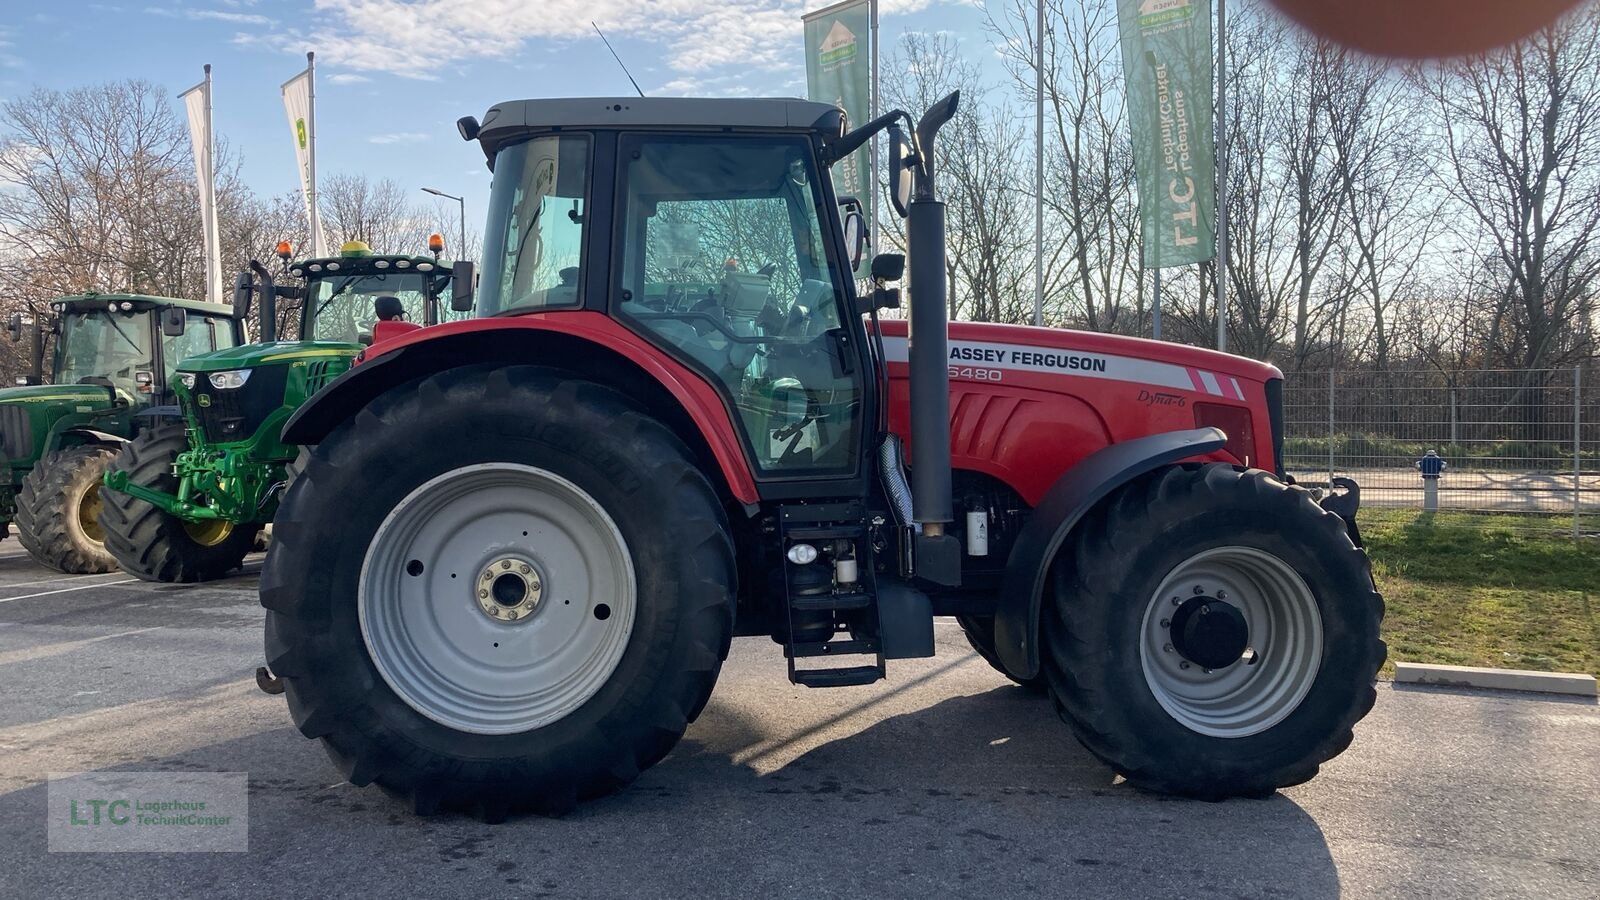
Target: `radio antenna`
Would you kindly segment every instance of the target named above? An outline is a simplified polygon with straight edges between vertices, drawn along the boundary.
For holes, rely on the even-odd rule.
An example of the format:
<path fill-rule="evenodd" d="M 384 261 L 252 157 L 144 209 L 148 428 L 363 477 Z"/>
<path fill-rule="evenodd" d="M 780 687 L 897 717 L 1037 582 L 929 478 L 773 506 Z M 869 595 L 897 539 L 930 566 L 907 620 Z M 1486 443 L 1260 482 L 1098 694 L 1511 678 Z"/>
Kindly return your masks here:
<path fill-rule="evenodd" d="M 644 99 L 645 95 L 619 56 L 599 28 L 595 22 L 591 21 L 591 25 L 601 39 L 640 97 Z"/>

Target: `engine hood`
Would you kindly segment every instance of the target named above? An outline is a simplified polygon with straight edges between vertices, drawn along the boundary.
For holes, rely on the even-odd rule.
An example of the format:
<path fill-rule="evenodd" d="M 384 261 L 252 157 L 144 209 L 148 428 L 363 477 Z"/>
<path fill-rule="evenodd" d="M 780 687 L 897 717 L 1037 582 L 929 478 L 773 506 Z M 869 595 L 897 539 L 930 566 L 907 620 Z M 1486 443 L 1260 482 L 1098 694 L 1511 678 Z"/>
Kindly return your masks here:
<path fill-rule="evenodd" d="M 104 386 L 72 384 L 70 385 L 41 385 L 19 386 L 0 389 L 0 404 L 24 403 L 29 404 L 54 403 L 95 403 L 108 404 L 111 400 L 111 394 Z"/>
<path fill-rule="evenodd" d="M 353 357 L 362 349 L 361 345 L 337 342 L 299 341 L 281 341 L 268 343 L 247 344 L 186 358 L 177 366 L 176 371 L 201 373 L 252 368 L 259 366 L 320 358 Z"/>
<path fill-rule="evenodd" d="M 952 322 L 949 326 L 952 363 L 986 361 L 971 355 L 999 355 L 989 361 L 1000 362 L 1017 357 L 1019 347 L 1069 351 L 1162 363 L 1261 382 L 1284 376 L 1276 366 L 1240 356 L 1186 345 L 1118 335 L 1063 329 L 971 322 Z M 909 329 L 905 320 L 884 320 L 882 326 L 885 337 L 904 337 Z"/>

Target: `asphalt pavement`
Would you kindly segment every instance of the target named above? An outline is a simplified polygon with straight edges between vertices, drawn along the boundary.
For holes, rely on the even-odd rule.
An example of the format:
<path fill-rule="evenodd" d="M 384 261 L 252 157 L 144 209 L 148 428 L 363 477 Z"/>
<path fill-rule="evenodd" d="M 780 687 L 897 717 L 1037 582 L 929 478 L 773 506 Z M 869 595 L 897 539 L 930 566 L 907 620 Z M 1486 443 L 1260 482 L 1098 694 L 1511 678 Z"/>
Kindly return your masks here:
<path fill-rule="evenodd" d="M 1044 699 L 1014 687 L 970 653 L 954 623 L 940 623 L 937 658 L 891 663 L 889 681 L 866 687 L 813 691 L 788 685 L 778 647 L 760 638 L 737 640 L 712 701 L 675 752 L 625 791 L 558 819 L 523 817 L 494 827 L 455 815 L 420 819 L 379 790 L 343 784 L 319 747 L 292 730 L 283 700 L 255 689 L 262 616 L 254 591 L 255 559 L 242 576 L 198 587 L 150 585 L 116 575 L 67 578 L 33 566 L 13 540 L 0 545 L 0 897 L 503 897 L 1196 897 L 1600 897 L 1600 709 L 1591 701 L 1385 686 L 1350 750 L 1311 782 L 1264 800 L 1199 803 L 1143 794 L 1121 783 L 1077 745 Z M 49 853 L 45 822 L 47 774 L 106 770 L 249 773 L 248 853 Z"/>

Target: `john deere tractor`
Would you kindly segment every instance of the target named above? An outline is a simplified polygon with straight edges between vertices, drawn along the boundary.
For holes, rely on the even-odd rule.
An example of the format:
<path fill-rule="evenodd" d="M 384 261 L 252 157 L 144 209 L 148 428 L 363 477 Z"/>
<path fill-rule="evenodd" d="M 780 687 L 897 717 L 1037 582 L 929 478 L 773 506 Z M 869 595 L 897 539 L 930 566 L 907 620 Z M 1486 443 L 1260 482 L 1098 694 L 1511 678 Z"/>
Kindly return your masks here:
<path fill-rule="evenodd" d="M 244 319 L 258 297 L 263 341 L 186 359 L 171 381 L 181 414 L 142 434 L 122 449 L 107 471 L 105 502 L 99 518 L 107 549 L 125 571 L 150 581 L 191 582 L 217 578 L 241 565 L 262 527 L 271 521 L 297 449 L 280 441 L 282 424 L 311 394 L 347 369 L 380 328 L 404 329 L 437 322 L 440 301 L 450 294 L 452 271 L 437 260 L 443 241 L 430 239 L 433 256 L 375 255 L 363 241 L 346 242 L 337 256 L 289 263 L 290 247 L 280 244 L 283 285 L 258 261 L 235 282 L 234 310 Z M 279 299 L 299 303 L 299 340 L 280 342 L 275 334 Z"/>
<path fill-rule="evenodd" d="M 0 492 L 0 537 L 16 522 L 21 543 L 39 563 L 65 573 L 84 574 L 114 571 L 117 562 L 105 548 L 97 518 L 101 501 L 99 485 L 105 467 L 120 446 L 155 424 L 161 408 L 174 400 L 166 388 L 168 373 L 183 357 L 234 346 L 241 336 L 229 307 L 178 299 L 123 293 L 70 295 L 53 301 L 51 319 L 36 325 L 33 335 L 35 370 L 27 385 L 0 390 L 0 449 L 4 455 Z M 50 373 L 42 372 L 46 332 L 56 336 Z M 7 329 L 13 342 L 23 338 L 22 316 L 13 315 Z"/>

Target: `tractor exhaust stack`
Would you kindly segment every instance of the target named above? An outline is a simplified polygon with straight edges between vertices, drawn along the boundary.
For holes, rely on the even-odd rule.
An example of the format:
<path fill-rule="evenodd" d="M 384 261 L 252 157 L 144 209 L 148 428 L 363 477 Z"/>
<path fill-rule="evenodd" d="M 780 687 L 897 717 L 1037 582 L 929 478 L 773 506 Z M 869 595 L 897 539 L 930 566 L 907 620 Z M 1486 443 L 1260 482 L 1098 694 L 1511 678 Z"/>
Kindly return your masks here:
<path fill-rule="evenodd" d="M 949 433 L 948 322 L 947 304 L 945 206 L 937 197 L 934 147 L 937 132 L 957 111 L 959 91 L 934 104 L 917 123 L 913 194 L 907 213 L 911 300 L 910 305 L 909 342 L 911 443 L 913 448 L 912 487 L 913 515 L 927 538 L 939 538 L 953 518 L 952 484 Z"/>

